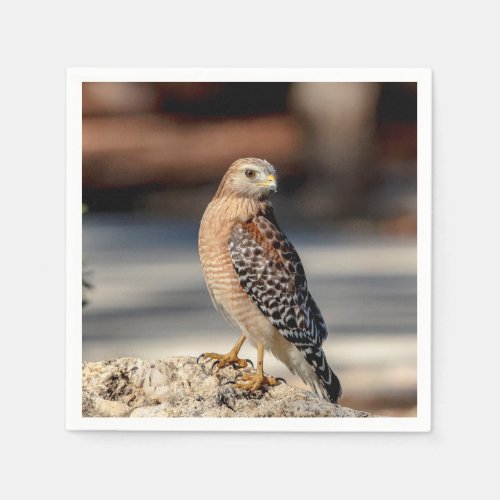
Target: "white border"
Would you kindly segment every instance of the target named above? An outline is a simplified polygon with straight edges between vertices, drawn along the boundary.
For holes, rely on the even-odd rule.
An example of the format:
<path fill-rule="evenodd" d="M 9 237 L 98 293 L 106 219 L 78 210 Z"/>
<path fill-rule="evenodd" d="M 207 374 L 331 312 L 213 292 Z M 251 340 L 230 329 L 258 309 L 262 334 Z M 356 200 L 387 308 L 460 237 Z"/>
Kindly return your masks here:
<path fill-rule="evenodd" d="M 72 68 L 67 70 L 67 146 L 66 283 L 66 429 L 72 430 L 225 431 L 359 431 L 366 432 L 381 431 L 398 432 L 403 431 L 426 432 L 431 430 L 431 267 L 432 137 L 432 75 L 430 69 L 309 69 L 287 68 L 280 69 L 172 68 Z M 82 313 L 81 308 L 82 238 L 82 84 L 86 81 L 116 82 L 193 81 L 206 81 L 363 82 L 417 82 L 418 86 L 418 243 L 417 247 L 418 271 L 417 397 L 418 401 L 417 417 L 363 418 L 115 418 L 83 418 L 81 414 Z"/>

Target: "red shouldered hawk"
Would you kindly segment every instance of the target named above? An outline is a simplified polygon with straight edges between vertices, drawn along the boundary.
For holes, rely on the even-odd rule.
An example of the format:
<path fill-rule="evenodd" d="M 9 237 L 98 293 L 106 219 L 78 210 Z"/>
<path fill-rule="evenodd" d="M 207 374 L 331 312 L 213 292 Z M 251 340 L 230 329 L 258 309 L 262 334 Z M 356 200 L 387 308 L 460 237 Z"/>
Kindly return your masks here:
<path fill-rule="evenodd" d="M 341 394 L 340 382 L 328 364 L 321 345 L 327 336 L 327 328 L 320 311 L 308 290 L 305 273 L 298 254 L 277 223 L 269 197 L 270 192 L 277 190 L 276 170 L 266 160 L 247 158 L 235 161 L 226 172 L 214 197 L 207 207 L 201 222 L 199 236 L 199 252 L 206 283 L 215 307 L 242 333 L 239 340 L 228 354 L 203 353 L 204 357 L 215 359 L 219 367 L 231 364 L 240 367 L 247 367 L 247 361 L 239 358 L 238 353 L 246 337 L 258 348 L 258 363 L 255 374 L 244 373 L 236 386 L 251 391 L 278 384 L 278 379 L 265 375 L 263 369 L 264 350 L 269 350 L 319 395 L 335 403 Z"/>

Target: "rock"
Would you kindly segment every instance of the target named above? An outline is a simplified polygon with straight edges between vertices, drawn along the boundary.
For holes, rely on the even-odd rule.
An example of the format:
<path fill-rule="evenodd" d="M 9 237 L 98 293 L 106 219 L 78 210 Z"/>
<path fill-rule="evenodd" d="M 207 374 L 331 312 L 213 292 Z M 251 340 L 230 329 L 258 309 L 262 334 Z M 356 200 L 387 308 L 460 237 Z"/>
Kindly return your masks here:
<path fill-rule="evenodd" d="M 135 358 L 122 358 L 106 361 L 83 363 L 83 386 L 82 413 L 84 417 L 284 417 L 372 417 L 367 413 L 336 405 L 318 397 L 312 393 L 283 383 L 261 392 L 252 393 L 236 388 L 230 383 L 240 371 L 251 372 L 251 368 L 236 370 L 232 367 L 226 367 L 218 371 L 211 371 L 212 360 L 201 360 L 198 365 L 194 357 L 173 357 L 166 360 L 147 361 Z"/>

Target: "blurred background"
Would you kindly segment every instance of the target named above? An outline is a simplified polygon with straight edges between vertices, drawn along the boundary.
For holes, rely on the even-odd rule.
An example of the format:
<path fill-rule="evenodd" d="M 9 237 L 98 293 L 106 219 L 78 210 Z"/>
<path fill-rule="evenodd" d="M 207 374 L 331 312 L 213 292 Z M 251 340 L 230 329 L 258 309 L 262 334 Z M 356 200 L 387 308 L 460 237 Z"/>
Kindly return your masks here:
<path fill-rule="evenodd" d="M 197 236 L 200 219 L 228 166 L 237 158 L 253 156 L 267 159 L 278 169 L 279 191 L 273 200 L 277 218 L 302 258 L 311 290 L 330 328 L 325 351 L 344 388 L 343 405 L 388 416 L 416 416 L 416 344 L 417 322 L 416 223 L 417 86 L 409 83 L 90 83 L 83 84 L 83 229 L 84 278 L 83 341 L 83 361 L 93 361 L 123 356 L 158 359 L 176 355 L 197 355 L 205 351 L 228 352 L 239 335 L 214 310 L 203 279 L 197 253 Z M 271 356 L 265 356 L 265 371 L 302 387 L 302 382 Z M 245 344 L 241 355 L 255 360 L 256 350 Z"/>

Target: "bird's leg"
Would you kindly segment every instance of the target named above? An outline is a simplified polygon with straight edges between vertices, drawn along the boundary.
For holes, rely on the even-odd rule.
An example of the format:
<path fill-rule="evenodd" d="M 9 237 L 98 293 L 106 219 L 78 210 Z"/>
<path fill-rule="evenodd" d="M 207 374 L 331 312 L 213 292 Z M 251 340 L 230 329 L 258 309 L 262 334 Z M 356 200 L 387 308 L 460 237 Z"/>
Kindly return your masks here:
<path fill-rule="evenodd" d="M 239 379 L 240 381 L 235 384 L 235 387 L 238 388 L 250 391 L 255 391 L 259 390 L 264 386 L 274 386 L 279 384 L 279 379 L 265 375 L 263 369 L 264 347 L 263 343 L 258 343 L 258 361 L 255 374 L 247 373 L 243 373 Z"/>
<path fill-rule="evenodd" d="M 217 371 L 225 366 L 232 365 L 238 368 L 243 368 L 247 367 L 249 363 L 253 365 L 250 360 L 242 359 L 237 356 L 246 338 L 245 335 L 241 335 L 237 342 L 228 354 L 223 355 L 209 352 L 201 354 L 198 358 L 198 360 L 202 358 L 214 359 L 215 360 L 214 366 L 217 365 Z"/>

